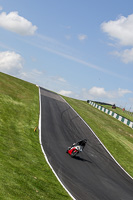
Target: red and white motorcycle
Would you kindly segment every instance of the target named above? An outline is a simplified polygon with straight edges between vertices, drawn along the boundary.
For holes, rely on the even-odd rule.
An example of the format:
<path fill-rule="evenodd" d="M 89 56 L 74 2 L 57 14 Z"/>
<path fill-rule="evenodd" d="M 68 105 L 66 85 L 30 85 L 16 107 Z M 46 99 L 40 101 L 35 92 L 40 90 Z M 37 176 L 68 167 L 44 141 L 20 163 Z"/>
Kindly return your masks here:
<path fill-rule="evenodd" d="M 85 139 L 80 141 L 76 143 L 74 143 L 70 148 L 69 146 L 66 152 L 67 153 L 72 157 L 74 157 L 80 152 L 82 152 L 86 144 L 87 140 Z"/>

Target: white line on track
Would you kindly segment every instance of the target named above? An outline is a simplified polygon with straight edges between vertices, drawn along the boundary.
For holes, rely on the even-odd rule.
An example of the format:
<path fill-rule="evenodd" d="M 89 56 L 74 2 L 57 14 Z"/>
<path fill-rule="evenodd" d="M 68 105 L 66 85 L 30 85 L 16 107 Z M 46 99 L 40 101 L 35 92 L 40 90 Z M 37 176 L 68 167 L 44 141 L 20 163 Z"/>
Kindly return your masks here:
<path fill-rule="evenodd" d="M 71 107 L 71 108 L 79 117 L 83 122 L 87 125 L 94 135 L 105 149 L 112 158 L 123 171 L 133 180 L 133 176 L 132 178 L 122 167 L 115 159 L 104 145 L 97 136 L 87 123 L 86 123 L 76 111 L 66 102 L 66 100 L 61 97 L 69 106 L 70 107 Z"/>
<path fill-rule="evenodd" d="M 41 138 L 41 99 L 40 86 L 39 88 L 39 97 L 40 107 L 39 122 L 39 139 L 42 151 L 46 160 L 46 161 L 50 167 L 52 171 L 56 177 L 57 179 L 63 187 L 73 200 L 76 200 L 72 195 L 61 181 L 58 176 L 49 162 L 46 154 L 43 148 Z M 122 167 L 115 159 L 104 145 L 97 136 L 87 123 L 83 120 L 79 114 L 67 103 L 65 99 L 63 99 L 64 98 L 60 96 L 69 106 L 79 117 L 88 127 L 92 132 L 94 135 L 98 140 L 104 148 L 112 158 L 123 171 L 133 180 L 133 176 L 132 178 Z"/>
<path fill-rule="evenodd" d="M 52 171 L 56 177 L 57 179 L 66 191 L 73 200 L 76 200 L 72 195 L 67 189 L 63 183 L 61 181 L 57 175 L 53 168 L 49 162 L 46 154 L 43 148 L 41 138 L 41 99 L 40 86 L 39 89 L 39 97 L 40 107 L 39 122 L 39 139 L 42 151 L 46 160 L 46 161 L 50 167 Z"/>

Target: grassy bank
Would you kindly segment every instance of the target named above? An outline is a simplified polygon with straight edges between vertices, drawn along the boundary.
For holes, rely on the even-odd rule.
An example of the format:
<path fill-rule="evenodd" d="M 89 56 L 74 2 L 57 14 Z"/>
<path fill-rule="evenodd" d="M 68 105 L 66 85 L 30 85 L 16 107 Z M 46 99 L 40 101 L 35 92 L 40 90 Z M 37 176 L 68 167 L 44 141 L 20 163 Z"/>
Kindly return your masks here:
<path fill-rule="evenodd" d="M 39 200 L 43 199 L 48 200 L 55 199 L 71 199 L 59 183 L 46 162 L 42 153 L 39 142 L 38 131 L 34 132 L 34 128 L 38 126 L 39 110 L 39 103 L 38 88 L 34 85 L 7 75 L 0 73 L 0 141 L 1 145 L 0 158 L 0 186 L 1 190 L 0 195 L 0 199 L 5 200 L 16 200 L 20 199 L 31 200 Z M 133 177 L 133 130 L 117 120 L 94 108 L 86 102 L 64 97 L 68 102 L 90 126 L 116 159 L 129 174 Z"/>
<path fill-rule="evenodd" d="M 65 97 L 63 97 L 78 113 L 88 124 L 93 130 L 107 148 L 124 169 L 133 177 L 133 130 L 129 127 L 120 122 L 116 119 L 93 107 L 86 102 L 77 100 L 71 98 Z"/>
<path fill-rule="evenodd" d="M 123 111 L 121 108 L 117 107 L 115 108 L 117 109 L 112 109 L 112 106 L 108 105 L 105 105 L 97 104 L 100 105 L 118 114 L 128 119 L 133 122 L 133 112 L 125 111 L 127 110 Z"/>
<path fill-rule="evenodd" d="M 4 74 L 0 72 L 0 139 L 1 148 L 0 155 L 0 186 L 1 190 L 0 195 L 0 199 L 5 200 L 19 200 L 23 199 L 28 200 L 39 200 L 43 199 L 47 200 L 56 199 L 71 199 L 62 187 L 53 174 L 51 170 L 47 164 L 42 153 L 39 142 L 38 131 L 34 132 L 34 128 L 38 126 L 39 110 L 39 105 L 38 88 L 34 85 L 26 82 Z"/>

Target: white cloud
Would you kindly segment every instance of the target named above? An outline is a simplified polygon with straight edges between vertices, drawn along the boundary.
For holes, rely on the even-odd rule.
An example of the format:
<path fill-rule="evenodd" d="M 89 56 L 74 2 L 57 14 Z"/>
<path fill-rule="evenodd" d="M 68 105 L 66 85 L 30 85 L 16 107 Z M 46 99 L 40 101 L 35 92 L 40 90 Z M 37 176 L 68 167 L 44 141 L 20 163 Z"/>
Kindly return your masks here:
<path fill-rule="evenodd" d="M 64 82 L 65 84 L 66 80 L 63 78 L 59 77 L 58 80 L 59 81 Z"/>
<path fill-rule="evenodd" d="M 105 89 L 103 88 L 96 87 L 92 87 L 88 92 L 91 96 L 98 97 L 102 97 L 106 95 Z"/>
<path fill-rule="evenodd" d="M 121 46 L 133 46 L 133 14 L 132 14 L 127 17 L 121 16 L 117 19 L 113 21 L 111 20 L 107 22 L 102 23 L 101 26 L 102 30 L 108 34 L 112 39 L 117 39 L 115 40 L 119 42 L 115 44 L 115 47 L 117 47 L 116 44 L 119 44 Z M 111 53 L 111 54 L 116 56 L 120 58 L 122 62 L 128 64 L 133 62 L 133 48 L 129 49 L 127 49 L 120 51 L 115 51 Z"/>
<path fill-rule="evenodd" d="M 68 60 L 71 60 L 75 62 L 79 63 L 83 66 L 85 66 L 96 70 L 99 71 L 103 72 L 112 76 L 114 76 L 118 78 L 129 80 L 127 77 L 123 76 L 121 76 L 118 72 L 118 74 L 113 71 L 111 71 L 105 68 L 103 68 L 97 65 L 95 65 L 91 63 L 87 62 L 84 60 L 80 59 L 80 54 L 77 50 L 70 48 L 70 47 L 63 44 L 52 38 L 48 37 L 44 35 L 36 34 L 37 38 L 38 36 L 38 40 L 37 44 L 35 41 L 32 42 L 28 40 L 26 41 L 25 39 L 25 42 L 29 44 L 45 51 L 51 52 L 52 53 L 56 55 L 58 55 Z"/>
<path fill-rule="evenodd" d="M 34 69 L 32 70 L 34 74 L 38 75 L 42 75 L 43 73 L 43 72 L 36 69 Z"/>
<path fill-rule="evenodd" d="M 5 52 L 0 52 L 0 71 L 6 73 L 12 74 L 15 75 L 19 73 L 20 73 L 21 69 L 22 71 L 23 65 L 22 67 L 23 60 L 21 56 L 21 55 L 18 54 L 13 51 L 3 51 Z"/>
<path fill-rule="evenodd" d="M 127 89 L 123 89 L 119 88 L 117 90 L 111 91 L 107 91 L 103 88 L 99 87 L 94 87 L 96 86 L 92 87 L 92 88 L 88 90 L 84 89 L 82 89 L 82 92 L 83 98 L 88 99 L 86 98 L 94 100 L 102 99 L 104 99 L 102 100 L 107 99 L 111 101 L 114 99 L 120 98 L 125 96 L 127 94 L 133 93 L 133 92 Z"/>
<path fill-rule="evenodd" d="M 67 81 L 63 78 L 59 76 L 51 76 L 50 79 L 55 82 L 67 83 L 65 82 Z"/>
<path fill-rule="evenodd" d="M 102 30 L 107 33 L 109 33 L 107 34 L 113 38 L 117 39 L 120 43 L 120 44 L 125 46 L 126 45 L 131 45 L 132 47 L 133 43 L 133 14 L 132 14 L 127 17 L 121 16 L 117 19 L 114 21 L 111 20 L 107 22 L 102 23 L 101 26 Z"/>
<path fill-rule="evenodd" d="M 123 89 L 119 88 L 118 89 L 115 93 L 114 97 L 122 97 L 126 95 L 127 94 L 133 93 L 133 92 L 127 89 Z"/>
<path fill-rule="evenodd" d="M 69 40 L 71 39 L 71 35 L 65 35 L 65 37 L 68 41 Z"/>
<path fill-rule="evenodd" d="M 66 96 L 70 96 L 72 93 L 72 91 L 71 91 L 62 90 L 58 92 L 60 94 Z"/>
<path fill-rule="evenodd" d="M 66 81 L 64 78 L 60 77 L 58 77 L 58 81 L 63 82 L 65 83 Z"/>
<path fill-rule="evenodd" d="M 80 40 L 84 40 L 88 38 L 87 35 L 83 34 L 79 34 L 81 35 L 78 35 L 78 39 Z"/>
<path fill-rule="evenodd" d="M 123 60 L 121 61 L 127 64 L 133 62 L 133 48 L 129 49 L 126 49 L 120 52 L 116 51 L 112 52 L 112 54 L 117 56 L 121 58 L 119 59 Z"/>
<path fill-rule="evenodd" d="M 0 15 L 0 27 L 1 27 L 5 29 L 16 33 L 24 36 L 27 35 L 33 35 L 37 29 L 37 27 L 32 25 L 32 23 L 23 17 L 18 15 L 18 12 L 11 12 L 8 14 L 7 14 L 4 12 L 3 11 Z"/>
<path fill-rule="evenodd" d="M 19 78 L 32 83 L 36 84 L 41 85 L 41 84 L 43 81 L 44 77 L 44 73 L 43 72 L 38 70 L 39 69 L 33 69 L 30 71 L 23 71 L 25 70 L 21 71 L 21 72 L 18 77 L 19 77 Z"/>
<path fill-rule="evenodd" d="M 49 76 L 47 72 L 43 68 L 43 71 L 41 71 L 36 68 L 31 70 L 25 69 L 23 69 L 19 75 L 19 78 L 27 81 L 33 83 L 50 90 L 56 92 L 60 91 L 64 88 L 68 87 L 68 85 L 67 81 L 63 78 L 59 76 Z"/>

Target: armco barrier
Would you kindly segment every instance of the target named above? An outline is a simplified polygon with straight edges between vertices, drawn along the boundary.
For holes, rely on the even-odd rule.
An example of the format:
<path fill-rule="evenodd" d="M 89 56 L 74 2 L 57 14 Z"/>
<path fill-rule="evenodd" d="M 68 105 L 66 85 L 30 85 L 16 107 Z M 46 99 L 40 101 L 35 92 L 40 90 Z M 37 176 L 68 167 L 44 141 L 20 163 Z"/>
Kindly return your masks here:
<path fill-rule="evenodd" d="M 91 101 L 87 102 L 94 107 L 100 110 L 113 117 L 125 124 L 129 126 L 131 128 L 133 128 L 133 122 L 127 119 L 112 111 L 103 107 L 103 106 L 98 105 L 95 103 Z"/>

